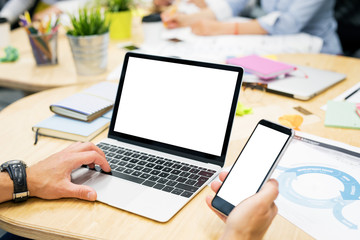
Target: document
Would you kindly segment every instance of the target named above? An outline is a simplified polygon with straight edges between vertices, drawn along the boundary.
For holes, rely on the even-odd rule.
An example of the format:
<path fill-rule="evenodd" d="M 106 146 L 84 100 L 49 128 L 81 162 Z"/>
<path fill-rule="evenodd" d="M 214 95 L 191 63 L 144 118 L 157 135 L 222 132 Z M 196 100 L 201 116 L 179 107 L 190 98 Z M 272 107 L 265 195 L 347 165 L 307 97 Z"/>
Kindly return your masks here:
<path fill-rule="evenodd" d="M 163 28 L 160 42 L 148 44 L 146 43 L 140 46 L 140 50 L 145 53 L 184 58 L 188 59 L 220 63 L 224 63 L 228 57 L 234 57 L 254 54 L 259 55 L 286 53 L 319 53 L 322 47 L 322 41 L 320 38 L 303 33 L 291 35 L 233 35 L 211 36 L 198 36 L 192 33 L 190 28 L 181 28 L 169 30 Z"/>
<path fill-rule="evenodd" d="M 281 215 L 316 239 L 336 240 L 340 239 L 355 240 L 360 239 L 360 216 L 359 212 L 360 206 L 360 148 L 299 132 L 297 132 L 289 147 L 282 158 L 272 177 L 277 179 L 279 183 L 279 195 L 276 201 L 279 210 L 279 214 Z"/>

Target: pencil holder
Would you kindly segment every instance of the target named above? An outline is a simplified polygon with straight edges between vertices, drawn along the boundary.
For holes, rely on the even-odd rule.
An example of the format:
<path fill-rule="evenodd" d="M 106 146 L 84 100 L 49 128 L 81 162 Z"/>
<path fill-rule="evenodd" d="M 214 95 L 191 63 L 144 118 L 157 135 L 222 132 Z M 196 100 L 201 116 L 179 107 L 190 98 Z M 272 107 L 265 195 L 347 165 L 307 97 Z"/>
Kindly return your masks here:
<path fill-rule="evenodd" d="M 57 31 L 45 34 L 28 34 L 29 38 L 32 49 L 33 54 L 36 61 L 36 64 L 39 66 L 49 65 L 53 65 L 58 63 L 57 52 L 57 41 L 58 35 Z"/>

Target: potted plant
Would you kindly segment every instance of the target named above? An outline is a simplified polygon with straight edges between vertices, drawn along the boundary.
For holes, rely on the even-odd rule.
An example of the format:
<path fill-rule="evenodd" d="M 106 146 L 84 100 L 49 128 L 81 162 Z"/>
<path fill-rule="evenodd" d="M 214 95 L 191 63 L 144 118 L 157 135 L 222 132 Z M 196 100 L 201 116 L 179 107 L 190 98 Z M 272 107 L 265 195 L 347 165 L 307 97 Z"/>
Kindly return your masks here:
<path fill-rule="evenodd" d="M 99 74 L 105 71 L 107 66 L 107 59 L 109 39 L 109 24 L 105 17 L 104 12 L 99 7 L 94 8 L 82 8 L 78 10 L 78 14 L 70 16 L 71 22 L 71 27 L 68 29 L 67 34 L 71 48 L 76 67 L 77 73 L 81 75 L 92 75 Z"/>
<path fill-rule="evenodd" d="M 130 8 L 132 4 L 132 0 L 106 0 L 107 12 L 107 17 L 109 18 L 110 24 L 110 38 L 114 40 L 122 40 L 129 39 L 131 36 L 132 20 L 132 14 L 130 10 Z"/>

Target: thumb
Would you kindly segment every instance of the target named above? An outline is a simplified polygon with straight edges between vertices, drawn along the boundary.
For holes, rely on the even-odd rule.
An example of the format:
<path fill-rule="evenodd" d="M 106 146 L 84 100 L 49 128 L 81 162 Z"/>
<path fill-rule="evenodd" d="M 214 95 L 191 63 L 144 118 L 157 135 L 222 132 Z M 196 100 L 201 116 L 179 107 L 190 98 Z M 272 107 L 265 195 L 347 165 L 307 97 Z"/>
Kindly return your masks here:
<path fill-rule="evenodd" d="M 71 184 L 68 189 L 68 197 L 76 198 L 90 201 L 94 201 L 97 199 L 97 195 L 96 191 L 92 188 L 88 186 L 84 185 Z"/>

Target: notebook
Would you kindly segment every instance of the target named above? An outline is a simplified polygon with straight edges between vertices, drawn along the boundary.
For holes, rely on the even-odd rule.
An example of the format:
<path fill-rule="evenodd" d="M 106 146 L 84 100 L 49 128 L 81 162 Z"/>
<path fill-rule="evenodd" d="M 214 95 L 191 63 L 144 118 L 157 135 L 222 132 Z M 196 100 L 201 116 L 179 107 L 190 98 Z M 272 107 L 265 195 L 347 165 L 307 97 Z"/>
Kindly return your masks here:
<path fill-rule="evenodd" d="M 270 80 L 263 80 L 259 79 L 255 76 L 249 74 L 244 77 L 244 86 L 256 84 L 256 87 L 262 88 L 266 91 L 301 100 L 308 100 L 312 98 L 321 93 L 332 86 L 346 78 L 346 74 L 331 71 L 318 69 L 306 66 L 301 66 L 297 65 L 297 70 L 291 73 L 284 77 Z"/>
<path fill-rule="evenodd" d="M 325 126 L 329 127 L 350 128 L 356 129 L 360 129 L 360 104 L 352 103 L 354 102 L 340 101 L 329 101 L 327 104 L 326 114 L 325 121 Z"/>
<path fill-rule="evenodd" d="M 84 142 L 89 141 L 99 134 L 109 126 L 111 117 L 111 111 L 105 114 L 90 122 L 86 122 L 57 115 L 53 115 L 46 119 L 33 126 L 32 129 L 36 134 L 35 139 L 35 143 L 36 145 L 39 136 L 47 136 L 76 141 L 80 141 Z"/>
<path fill-rule="evenodd" d="M 246 72 L 253 74 L 264 80 L 272 79 L 284 74 L 287 74 L 297 69 L 295 66 L 277 61 L 265 58 L 255 55 L 248 56 L 237 58 L 231 58 L 226 61 L 227 64 L 236 65 L 243 67 Z"/>
<path fill-rule="evenodd" d="M 242 80 L 243 69 L 239 67 L 140 54 L 129 52 L 125 56 L 115 104 L 107 138 L 97 144 L 103 150 L 112 169 L 112 174 L 104 174 L 97 166 L 95 169 L 83 168 L 78 169 L 72 173 L 72 181 L 78 184 L 84 184 L 92 187 L 97 191 L 98 201 L 161 222 L 166 222 L 172 217 L 205 186 L 219 173 L 224 164 Z"/>
<path fill-rule="evenodd" d="M 101 82 L 76 94 L 70 96 L 56 103 L 50 105 L 50 110 L 56 114 L 75 119 L 85 121 L 92 121 L 110 110 L 113 106 L 115 99 L 117 87 L 117 83 L 107 82 Z"/>

